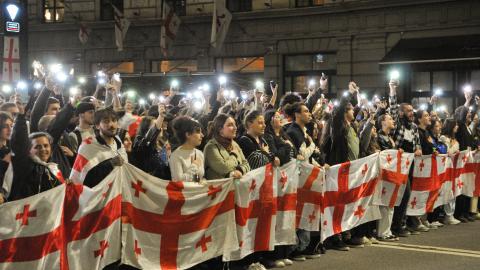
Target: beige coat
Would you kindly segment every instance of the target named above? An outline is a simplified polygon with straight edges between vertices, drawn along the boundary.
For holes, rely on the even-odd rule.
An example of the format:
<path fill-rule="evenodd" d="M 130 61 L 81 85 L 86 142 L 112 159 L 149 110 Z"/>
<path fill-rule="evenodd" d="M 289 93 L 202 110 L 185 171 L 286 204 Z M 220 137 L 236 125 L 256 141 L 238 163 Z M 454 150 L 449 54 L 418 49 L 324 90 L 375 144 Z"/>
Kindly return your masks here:
<path fill-rule="evenodd" d="M 204 153 L 206 172 L 205 176 L 207 180 L 211 180 L 224 178 L 228 177 L 231 172 L 237 169 L 243 172 L 243 174 L 247 173 L 250 169 L 248 162 L 245 157 L 241 149 L 238 144 L 234 140 L 233 145 L 233 151 L 229 153 L 228 151 L 213 138 L 206 145 L 204 149 Z"/>

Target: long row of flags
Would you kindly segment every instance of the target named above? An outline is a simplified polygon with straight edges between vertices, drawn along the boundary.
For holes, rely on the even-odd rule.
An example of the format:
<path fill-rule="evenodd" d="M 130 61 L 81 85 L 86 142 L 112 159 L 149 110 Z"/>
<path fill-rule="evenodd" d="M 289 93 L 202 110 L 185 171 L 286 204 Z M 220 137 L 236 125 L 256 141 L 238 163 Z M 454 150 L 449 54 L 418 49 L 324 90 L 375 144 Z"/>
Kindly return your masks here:
<path fill-rule="evenodd" d="M 211 36 L 210 43 L 214 48 L 221 48 L 226 36 L 232 17 L 230 11 L 226 8 L 224 0 L 215 0 L 214 5 Z M 160 47 L 164 56 L 168 55 L 169 48 L 176 38 L 181 22 L 180 18 L 175 13 L 174 9 L 170 7 L 167 3 L 163 3 L 162 14 L 162 22 L 160 34 Z M 118 51 L 123 51 L 124 47 L 123 44 L 128 30 L 131 23 L 123 14 L 119 9 L 112 4 L 114 12 L 115 32 L 115 40 Z M 81 43 L 86 45 L 91 31 L 84 23 L 80 23 L 80 28 L 78 36 Z"/>

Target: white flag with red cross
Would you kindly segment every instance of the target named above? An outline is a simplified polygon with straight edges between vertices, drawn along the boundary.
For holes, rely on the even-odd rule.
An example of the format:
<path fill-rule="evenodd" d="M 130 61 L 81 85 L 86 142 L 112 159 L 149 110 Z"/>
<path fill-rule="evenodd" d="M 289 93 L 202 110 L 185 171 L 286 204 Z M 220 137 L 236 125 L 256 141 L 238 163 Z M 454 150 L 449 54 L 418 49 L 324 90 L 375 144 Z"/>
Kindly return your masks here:
<path fill-rule="evenodd" d="M 415 157 L 412 182 L 411 187 L 411 193 L 407 209 L 407 215 L 412 216 L 420 216 L 432 212 L 435 207 L 435 204 L 441 192 L 443 183 L 447 177 L 447 171 L 446 156 L 430 155 L 424 155 L 419 157 Z M 445 163 L 441 161 L 445 159 Z"/>
<path fill-rule="evenodd" d="M 123 45 L 125 37 L 131 23 L 129 20 L 124 17 L 124 15 L 115 5 L 111 4 L 114 12 L 115 32 L 115 40 L 118 52 L 119 51 L 123 51 L 124 47 Z"/>
<path fill-rule="evenodd" d="M 322 196 L 322 186 L 324 182 L 325 172 L 323 169 L 308 163 L 304 162 L 299 165 L 300 172 L 299 176 L 297 192 L 296 227 L 299 229 L 310 231 L 319 231 L 320 227 L 321 206 Z"/>
<path fill-rule="evenodd" d="M 321 220 L 322 224 L 321 237 L 323 240 L 331 236 L 353 228 L 361 224 L 381 218 L 381 214 L 377 205 L 373 205 L 373 196 L 378 182 L 379 168 L 377 160 L 379 154 L 374 154 L 367 157 L 333 166 L 327 170 L 322 192 L 322 213 Z"/>
<path fill-rule="evenodd" d="M 451 161 L 450 164 L 451 167 L 447 169 L 450 171 L 449 176 L 451 180 L 451 187 L 454 197 L 461 195 L 464 188 L 463 178 L 463 174 L 465 174 L 465 165 L 468 159 L 468 149 L 467 151 L 463 151 L 450 156 Z"/>
<path fill-rule="evenodd" d="M 237 230 L 238 245 L 237 249 L 232 252 L 225 252 L 223 257 L 224 261 L 238 260 L 254 252 L 261 251 L 273 250 L 275 243 L 275 230 L 277 211 L 277 186 L 274 180 L 274 169 L 271 163 L 265 166 L 251 171 L 245 175 L 236 183 L 235 190 L 235 215 Z"/>
<path fill-rule="evenodd" d="M 283 166 L 274 170 L 274 177 L 277 188 L 277 207 L 275 233 L 275 245 L 290 245 L 295 244 L 297 239 L 295 231 L 296 221 L 297 186 L 298 182 L 298 173 L 296 161 L 291 161 Z"/>
<path fill-rule="evenodd" d="M 374 199 L 374 204 L 379 205 L 393 207 L 399 205 L 403 196 L 408 178 L 409 171 L 413 161 L 413 154 L 395 150 L 386 150 L 379 153 L 380 173 L 379 182 L 376 189 Z"/>
<path fill-rule="evenodd" d="M 2 81 L 12 83 L 16 81 L 20 80 L 20 64 L 19 41 L 19 36 L 4 36 L 4 44 L 3 48 L 4 48 L 3 58 Z"/>
<path fill-rule="evenodd" d="M 440 183 L 441 186 L 436 200 L 433 207 L 434 209 L 439 206 L 444 205 L 450 202 L 455 199 L 455 195 L 453 191 L 453 186 L 455 182 L 453 176 L 452 178 L 453 172 L 453 164 L 451 156 L 445 154 L 437 155 L 437 172 Z"/>
<path fill-rule="evenodd" d="M 179 17 L 175 13 L 173 9 L 165 2 L 163 5 L 162 21 L 160 37 L 160 47 L 164 56 L 168 56 L 168 50 L 171 44 L 175 41 L 177 34 L 181 21 Z"/>
<path fill-rule="evenodd" d="M 460 176 L 460 183 L 463 182 L 462 190 L 462 194 L 471 197 L 475 197 L 480 196 L 480 151 L 469 151 L 467 155 L 462 156 L 462 161 L 466 161 L 463 172 Z"/>
<path fill-rule="evenodd" d="M 106 266 L 121 259 L 121 233 L 122 179 L 120 179 L 120 168 L 118 167 L 108 175 L 105 179 L 92 189 L 82 185 L 68 185 L 75 188 L 67 188 L 65 198 L 65 218 L 66 240 L 67 244 L 69 269 L 102 269 Z"/>
<path fill-rule="evenodd" d="M 78 183 L 82 184 L 84 182 L 85 178 L 90 170 L 102 162 L 120 155 L 125 162 L 128 162 L 128 157 L 124 147 L 122 147 L 116 151 L 113 151 L 109 146 L 101 144 L 97 141 L 96 137 L 89 137 L 84 139 L 78 150 L 76 158 L 70 174 L 70 178 L 74 183 Z"/>
<path fill-rule="evenodd" d="M 61 264 L 61 258 L 67 256 L 66 251 L 63 247 L 64 237 L 62 228 L 62 216 L 66 185 L 61 185 L 55 188 L 37 195 L 4 204 L 0 208 L 0 254 L 0 269 L 30 270 L 35 269 L 64 269 Z"/>
<path fill-rule="evenodd" d="M 120 250 L 121 185 L 120 181 L 114 181 L 116 175 L 112 174 L 106 180 L 93 189 L 79 185 L 72 184 L 59 186 L 53 189 L 31 197 L 5 204 L 0 209 L 1 218 L 0 223 L 0 230 L 4 233 L 0 234 L 0 269 L 59 269 L 63 270 L 76 269 L 99 269 L 120 259 Z"/>
<path fill-rule="evenodd" d="M 90 32 L 91 31 L 84 23 L 80 23 L 79 34 L 78 33 L 79 40 L 83 45 L 87 43 L 89 38 Z"/>
<path fill-rule="evenodd" d="M 125 164 L 122 168 L 121 173 L 118 177 L 124 180 L 122 188 L 123 199 L 122 208 L 122 263 L 144 269 L 185 269 L 215 257 L 221 256 L 224 251 L 229 251 L 239 247 L 235 232 L 234 201 L 234 183 L 232 179 L 215 180 L 205 183 L 164 181 L 147 174 L 131 165 Z"/>
<path fill-rule="evenodd" d="M 213 17 L 210 44 L 215 48 L 220 49 L 222 46 L 226 36 L 228 32 L 229 26 L 232 19 L 232 15 L 225 5 L 225 0 L 215 0 L 214 3 Z"/>

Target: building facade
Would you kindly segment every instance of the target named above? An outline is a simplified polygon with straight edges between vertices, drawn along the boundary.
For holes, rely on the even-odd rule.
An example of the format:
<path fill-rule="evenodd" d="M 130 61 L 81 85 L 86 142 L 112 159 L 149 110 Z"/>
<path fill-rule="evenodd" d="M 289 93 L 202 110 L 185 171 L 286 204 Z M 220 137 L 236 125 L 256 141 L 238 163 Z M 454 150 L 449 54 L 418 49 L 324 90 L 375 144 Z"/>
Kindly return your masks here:
<path fill-rule="evenodd" d="M 395 48 L 401 40 L 412 40 L 415 47 L 415 39 L 433 38 L 427 45 L 441 48 L 442 38 L 459 36 L 468 37 L 480 34 L 480 1 L 470 0 L 404 0 L 400 1 L 356 0 L 224 0 L 234 16 L 223 46 L 218 52 L 210 46 L 213 0 L 164 0 L 174 7 L 181 20 L 181 24 L 175 41 L 166 58 L 162 55 L 159 42 L 162 0 L 28 0 L 28 58 L 30 63 L 35 59 L 45 62 L 60 61 L 75 67 L 76 73 L 93 74 L 100 67 L 122 72 L 126 83 L 145 91 L 158 90 L 166 85 L 172 77 L 179 77 L 187 85 L 206 80 L 214 80 L 214 74 L 226 73 L 232 87 L 239 90 L 253 88 L 254 79 L 273 80 L 278 82 L 282 91 L 305 91 L 304 86 L 310 78 L 319 78 L 323 72 L 330 77 L 329 96 L 335 96 L 347 88 L 348 82 L 352 80 L 369 93 L 385 94 L 389 69 L 398 68 L 401 73 L 402 88 L 401 99 L 422 102 L 437 86 L 444 90 L 443 102 L 451 108 L 460 102 L 461 85 L 470 82 L 475 90 L 480 90 L 480 66 L 477 58 L 447 60 L 448 66 L 440 59 L 424 62 L 421 55 L 411 61 L 399 61 L 388 59 L 388 53 L 395 49 L 398 56 L 402 54 L 402 48 Z M 118 52 L 115 45 L 113 13 L 110 2 L 116 5 L 131 22 L 124 44 L 124 51 Z M 82 44 L 78 37 L 81 23 L 85 25 L 90 33 L 87 43 Z M 468 48 L 475 51 L 479 48 Z"/>

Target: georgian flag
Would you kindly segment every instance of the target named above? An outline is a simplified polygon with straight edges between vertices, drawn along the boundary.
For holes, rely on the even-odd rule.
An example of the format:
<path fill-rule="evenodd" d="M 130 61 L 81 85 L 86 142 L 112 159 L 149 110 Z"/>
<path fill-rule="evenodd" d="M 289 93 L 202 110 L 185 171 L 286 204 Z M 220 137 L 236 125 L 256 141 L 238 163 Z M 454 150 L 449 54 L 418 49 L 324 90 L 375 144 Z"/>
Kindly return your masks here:
<path fill-rule="evenodd" d="M 277 186 L 274 180 L 274 170 L 272 164 L 270 163 L 265 166 L 251 171 L 242 177 L 235 185 L 235 213 L 237 237 L 239 242 L 237 249 L 232 252 L 225 252 L 223 256 L 224 261 L 238 260 L 254 252 L 273 250 L 275 243 L 275 229 L 277 213 Z"/>
<path fill-rule="evenodd" d="M 124 14 L 116 7 L 112 4 L 113 9 L 114 11 L 115 31 L 115 40 L 118 52 L 119 51 L 123 51 L 123 43 L 130 25 L 130 21 L 124 17 Z"/>
<path fill-rule="evenodd" d="M 373 205 L 373 198 L 378 180 L 379 168 L 377 160 L 379 154 L 374 154 L 367 157 L 333 166 L 329 168 L 326 173 L 326 177 L 322 192 L 323 196 L 322 203 L 322 223 L 321 238 L 323 240 L 331 236 L 353 228 L 361 224 L 381 218 L 381 215 L 378 206 Z"/>
<path fill-rule="evenodd" d="M 376 189 L 374 199 L 374 204 L 377 205 L 388 206 L 392 208 L 399 205 L 403 196 L 408 178 L 409 171 L 413 161 L 413 153 L 407 153 L 396 150 L 386 150 L 379 153 L 380 175 L 379 182 Z"/>
<path fill-rule="evenodd" d="M 121 187 L 121 180 L 116 181 L 117 175 L 113 173 L 93 189 L 79 185 L 73 184 L 61 185 L 55 188 L 24 199 L 7 203 L 0 208 L 0 260 L 0 269 L 30 270 L 35 269 L 58 269 L 65 270 L 80 269 L 101 269 L 105 266 L 120 259 L 120 247 Z"/>
<path fill-rule="evenodd" d="M 185 269 L 202 262 L 219 256 L 238 247 L 238 243 L 235 232 L 234 191 L 234 183 L 232 179 L 213 180 L 205 183 L 164 181 L 149 175 L 129 164 L 124 164 L 121 168 L 118 178 L 123 180 L 122 192 L 123 196 L 122 211 L 122 263 L 143 269 Z"/>
<path fill-rule="evenodd" d="M 226 7 L 224 0 L 214 0 L 214 5 L 212 27 L 210 44 L 216 49 L 220 49 L 222 46 L 228 31 L 230 23 L 232 19 L 232 15 Z"/>
<path fill-rule="evenodd" d="M 2 81 L 12 83 L 20 79 L 20 64 L 19 41 L 19 36 L 3 36 L 4 44 L 3 49 L 4 47 L 3 58 Z"/>
<path fill-rule="evenodd" d="M 114 151 L 108 146 L 100 144 L 95 137 L 88 137 L 83 141 L 78 150 L 78 153 L 71 171 L 70 178 L 74 183 L 83 183 L 89 171 L 100 163 L 104 161 L 115 157 L 120 155 L 125 162 L 128 162 L 128 157 L 124 147 L 122 147 L 116 151 Z"/>
<path fill-rule="evenodd" d="M 181 21 L 179 17 L 175 13 L 173 9 L 165 2 L 164 4 L 163 2 L 162 20 L 160 38 L 160 45 L 163 55 L 167 56 L 170 45 L 175 41 L 176 37 Z"/>
<path fill-rule="evenodd" d="M 66 185 L 62 185 L 45 192 L 23 199 L 3 204 L 0 208 L 0 252 L 0 269 L 6 269 L 24 270 L 39 269 L 41 265 L 45 269 L 62 269 L 60 262 L 61 258 L 67 256 L 66 250 L 62 248 L 62 242 L 59 243 L 56 239 L 62 236 L 62 214 L 64 206 L 64 201 Z"/>
<path fill-rule="evenodd" d="M 460 175 L 458 184 L 462 187 L 462 194 L 471 197 L 475 197 L 480 196 L 480 153 L 477 149 L 477 151 L 469 151 L 462 155 L 463 151 L 461 154 L 461 161 L 465 163 L 464 167 L 464 171 Z"/>
<path fill-rule="evenodd" d="M 274 176 L 277 192 L 277 209 L 275 231 L 275 245 L 291 245 L 296 243 L 296 235 L 295 231 L 296 221 L 296 205 L 298 196 L 297 195 L 298 173 L 296 161 L 291 161 L 283 166 L 274 170 Z"/>
<path fill-rule="evenodd" d="M 411 193 L 407 209 L 407 215 L 412 216 L 420 216 L 432 212 L 437 205 L 447 199 L 441 199 L 437 202 L 439 197 L 446 194 L 441 194 L 443 182 L 445 182 L 448 177 L 447 170 L 448 166 L 447 162 L 448 158 L 446 155 L 424 155 L 419 157 L 415 157 L 415 161 L 411 189 Z"/>
<path fill-rule="evenodd" d="M 296 227 L 299 229 L 310 231 L 319 231 L 320 227 L 321 206 L 322 196 L 322 187 L 324 183 L 325 171 L 322 169 L 306 162 L 302 162 L 299 166 L 300 173 L 298 180 L 297 196 Z"/>
<path fill-rule="evenodd" d="M 454 197 L 461 195 L 465 186 L 463 181 L 465 180 L 460 178 L 465 174 L 465 166 L 466 162 L 468 159 L 468 151 L 463 151 L 450 156 L 451 162 L 450 164 L 451 168 L 449 168 L 450 172 L 451 186 Z"/>
<path fill-rule="evenodd" d="M 88 42 L 89 34 L 90 36 L 90 31 L 84 23 L 80 23 L 79 34 L 78 33 L 79 41 L 84 45 Z"/>

